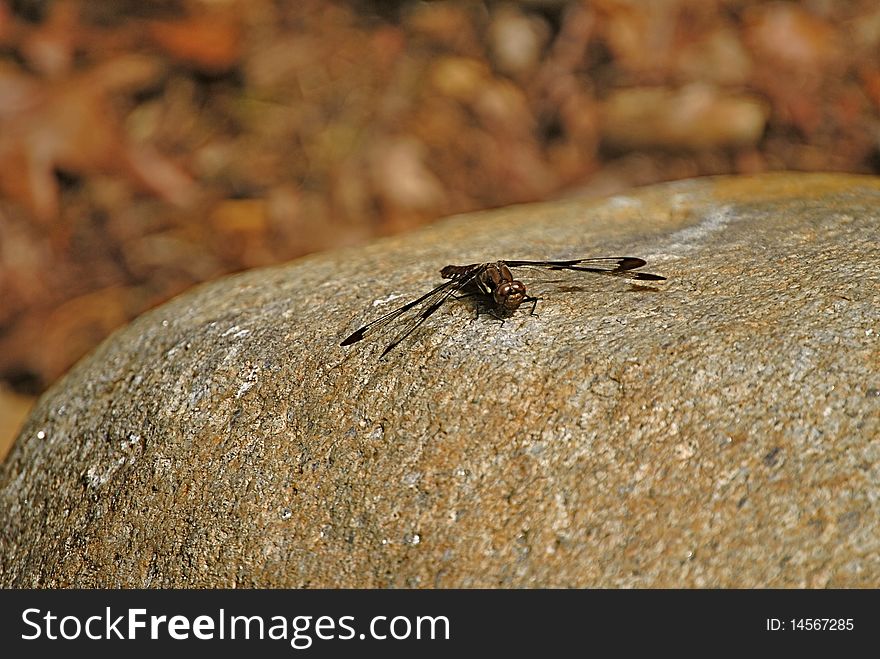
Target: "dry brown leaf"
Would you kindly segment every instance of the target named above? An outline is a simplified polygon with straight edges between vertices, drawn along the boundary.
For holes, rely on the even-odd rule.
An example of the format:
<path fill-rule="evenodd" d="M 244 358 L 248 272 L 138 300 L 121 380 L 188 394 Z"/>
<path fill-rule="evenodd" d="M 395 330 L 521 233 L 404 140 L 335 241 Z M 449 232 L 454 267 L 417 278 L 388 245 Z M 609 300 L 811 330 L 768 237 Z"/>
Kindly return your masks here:
<path fill-rule="evenodd" d="M 149 35 L 162 50 L 178 60 L 187 63 L 204 72 L 214 74 L 222 73 L 231 70 L 239 63 L 241 52 L 241 32 L 238 18 L 230 13 L 226 12 L 203 13 L 174 22 L 164 21 L 151 21 L 147 23 Z"/>
<path fill-rule="evenodd" d="M 36 397 L 20 395 L 0 382 L 0 463 L 4 460 L 36 400 Z"/>
<path fill-rule="evenodd" d="M 55 175 L 57 169 L 80 175 L 96 172 L 124 173 L 172 203 L 187 204 L 193 199 L 196 191 L 194 183 L 181 169 L 148 147 L 129 143 L 110 101 L 111 94 L 140 88 L 152 81 L 160 70 L 155 60 L 139 56 L 126 56 L 112 60 L 84 73 L 51 82 L 7 72 L 1 74 L 0 88 L 15 89 L 11 99 L 0 99 L 0 189 L 10 198 L 26 206 L 38 218 L 49 221 L 58 215 L 58 185 Z"/>

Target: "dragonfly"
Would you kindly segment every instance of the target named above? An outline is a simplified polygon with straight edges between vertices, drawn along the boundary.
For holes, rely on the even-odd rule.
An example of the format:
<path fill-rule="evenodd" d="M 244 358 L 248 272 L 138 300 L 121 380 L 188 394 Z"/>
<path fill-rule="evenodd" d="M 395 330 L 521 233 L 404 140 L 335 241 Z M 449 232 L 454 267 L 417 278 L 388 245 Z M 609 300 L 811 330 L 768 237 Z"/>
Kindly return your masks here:
<path fill-rule="evenodd" d="M 440 270 L 440 276 L 447 280 L 420 297 L 409 302 L 360 327 L 341 342 L 340 346 L 348 346 L 370 337 L 391 334 L 392 338 L 379 357 L 384 357 L 416 330 L 450 299 L 477 297 L 485 302 L 491 314 L 503 321 L 525 303 L 533 304 L 529 313 L 533 316 L 539 298 L 528 295 L 525 284 L 514 277 L 512 270 L 520 268 L 530 268 L 548 271 L 568 271 L 644 281 L 663 281 L 665 277 L 635 270 L 647 264 L 643 258 L 622 256 L 553 261 L 505 260 L 464 265 L 448 265 Z"/>

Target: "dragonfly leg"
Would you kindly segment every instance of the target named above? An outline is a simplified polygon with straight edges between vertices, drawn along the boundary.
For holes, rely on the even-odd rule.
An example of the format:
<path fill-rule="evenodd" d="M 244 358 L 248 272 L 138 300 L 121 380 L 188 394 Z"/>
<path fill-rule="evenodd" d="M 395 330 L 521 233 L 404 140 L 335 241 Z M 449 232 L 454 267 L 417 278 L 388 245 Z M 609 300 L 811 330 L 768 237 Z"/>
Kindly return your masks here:
<path fill-rule="evenodd" d="M 539 300 L 543 298 L 530 296 L 523 299 L 524 302 L 531 302 L 532 306 L 530 310 L 530 316 L 539 316 L 535 312 L 536 306 Z"/>
<path fill-rule="evenodd" d="M 499 328 L 505 324 L 507 318 L 499 314 L 496 309 L 490 308 L 485 313 L 500 321 Z"/>
<path fill-rule="evenodd" d="M 484 295 L 479 291 L 471 291 L 466 293 L 458 294 L 453 293 L 452 297 L 457 300 L 460 300 L 477 297 L 478 298 Z M 479 304 L 475 305 L 476 313 L 475 320 L 478 320 L 481 313 Z"/>

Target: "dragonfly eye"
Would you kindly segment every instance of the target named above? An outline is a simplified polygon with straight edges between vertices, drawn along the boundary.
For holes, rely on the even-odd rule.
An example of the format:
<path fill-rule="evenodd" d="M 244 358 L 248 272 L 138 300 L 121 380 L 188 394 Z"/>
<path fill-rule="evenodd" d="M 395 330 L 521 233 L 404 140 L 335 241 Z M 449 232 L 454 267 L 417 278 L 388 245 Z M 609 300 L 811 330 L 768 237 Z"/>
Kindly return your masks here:
<path fill-rule="evenodd" d="M 506 309 L 512 311 L 517 309 L 522 302 L 525 295 L 525 285 L 521 282 L 515 280 L 510 282 L 505 282 L 498 286 L 494 294 L 495 301 Z"/>

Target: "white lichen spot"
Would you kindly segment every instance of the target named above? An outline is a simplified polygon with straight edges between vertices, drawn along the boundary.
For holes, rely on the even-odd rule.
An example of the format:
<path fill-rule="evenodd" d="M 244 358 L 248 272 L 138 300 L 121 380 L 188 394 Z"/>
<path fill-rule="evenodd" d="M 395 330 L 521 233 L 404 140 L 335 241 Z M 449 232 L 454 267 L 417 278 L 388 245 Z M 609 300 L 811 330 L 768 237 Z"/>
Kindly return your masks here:
<path fill-rule="evenodd" d="M 37 439 L 41 440 L 45 439 L 47 435 L 45 431 L 43 430 L 39 430 L 36 434 Z"/>
<path fill-rule="evenodd" d="M 241 338 L 250 334 L 251 330 L 247 329 L 243 329 L 236 325 L 234 325 L 228 329 L 221 334 L 221 338 L 225 338 L 231 335 L 233 339 L 237 339 Z"/>
<path fill-rule="evenodd" d="M 667 251 L 683 254 L 691 252 L 697 249 L 713 235 L 724 229 L 734 217 L 733 208 L 724 206 L 706 215 L 702 221 L 697 224 L 675 232 L 665 242 L 665 247 Z"/>
<path fill-rule="evenodd" d="M 122 463 L 118 462 L 112 464 L 103 469 L 97 465 L 93 465 L 88 468 L 85 475 L 86 484 L 90 487 L 95 488 L 100 487 L 106 483 L 117 469 L 124 463 L 124 458 Z"/>
<path fill-rule="evenodd" d="M 235 397 L 239 398 L 258 382 L 259 367 L 256 365 L 250 365 L 244 372 L 242 377 L 243 381 L 240 385 Z"/>
<path fill-rule="evenodd" d="M 551 528 L 558 534 L 565 534 L 571 526 L 572 522 L 570 514 L 565 496 L 557 492 L 554 496 L 553 514 L 551 524 Z"/>
<path fill-rule="evenodd" d="M 236 398 L 239 398 L 257 383 L 255 382 L 243 382 L 240 386 L 236 394 Z"/>
<path fill-rule="evenodd" d="M 422 477 L 421 472 L 409 472 L 403 476 L 402 480 L 404 484 L 409 487 L 413 487 L 419 482 Z"/>
<path fill-rule="evenodd" d="M 674 447 L 674 452 L 677 459 L 681 461 L 686 461 L 692 458 L 695 454 L 695 448 L 691 445 L 687 443 L 680 443 Z"/>
<path fill-rule="evenodd" d="M 392 294 L 383 298 L 377 299 L 373 301 L 372 306 L 377 307 L 388 303 L 405 296 L 402 294 Z"/>

